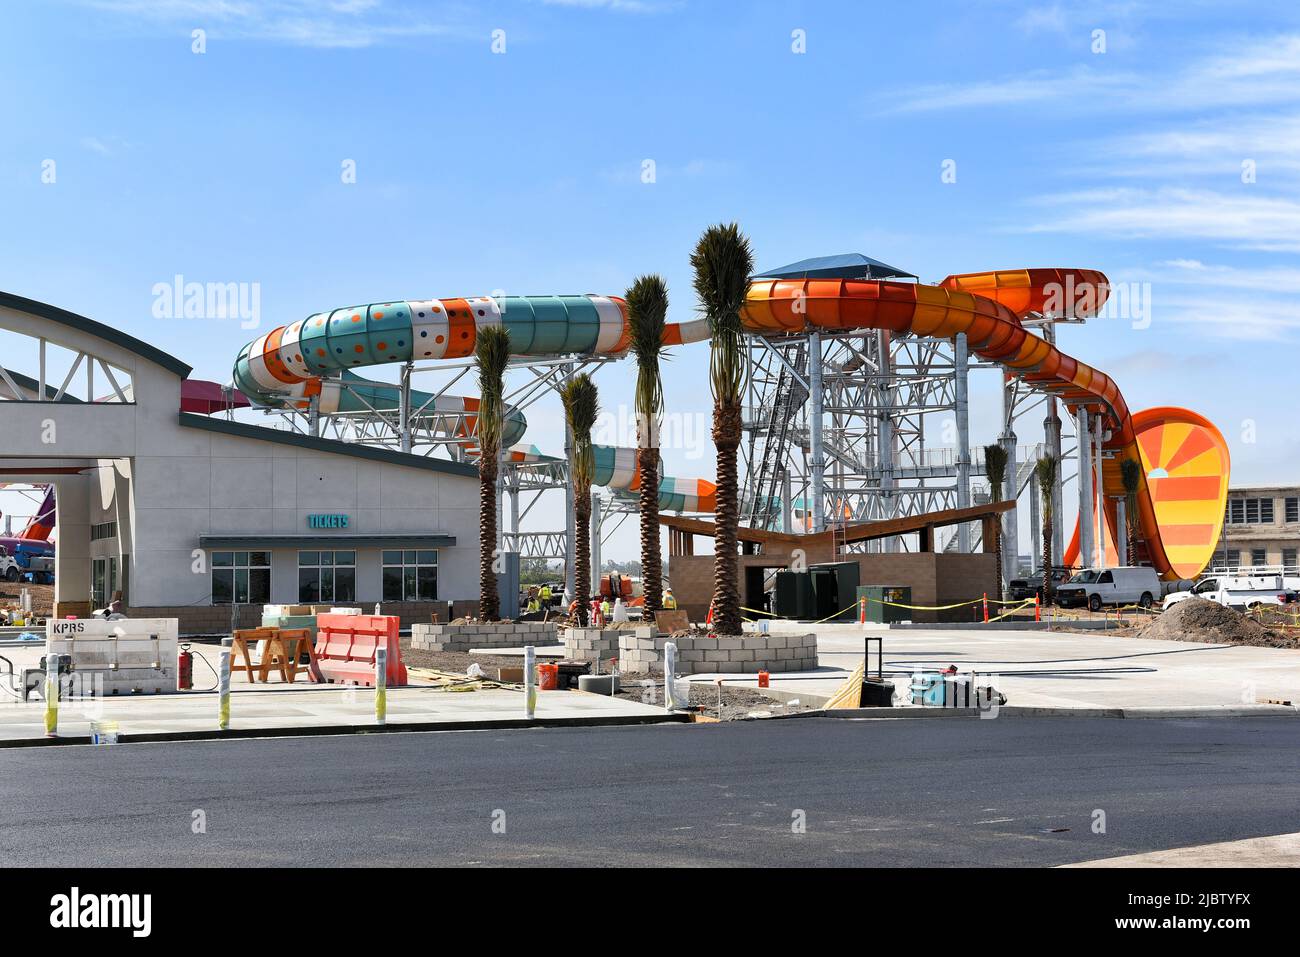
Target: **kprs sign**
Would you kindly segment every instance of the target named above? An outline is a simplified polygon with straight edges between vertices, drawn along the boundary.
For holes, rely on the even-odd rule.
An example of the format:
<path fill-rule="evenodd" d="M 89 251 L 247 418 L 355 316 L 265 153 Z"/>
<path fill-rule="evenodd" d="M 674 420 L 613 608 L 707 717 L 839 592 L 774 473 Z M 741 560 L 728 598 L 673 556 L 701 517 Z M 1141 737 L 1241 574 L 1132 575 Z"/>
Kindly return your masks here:
<path fill-rule="evenodd" d="M 307 519 L 308 528 L 319 529 L 343 529 L 349 527 L 349 516 L 345 514 L 308 514 Z"/>

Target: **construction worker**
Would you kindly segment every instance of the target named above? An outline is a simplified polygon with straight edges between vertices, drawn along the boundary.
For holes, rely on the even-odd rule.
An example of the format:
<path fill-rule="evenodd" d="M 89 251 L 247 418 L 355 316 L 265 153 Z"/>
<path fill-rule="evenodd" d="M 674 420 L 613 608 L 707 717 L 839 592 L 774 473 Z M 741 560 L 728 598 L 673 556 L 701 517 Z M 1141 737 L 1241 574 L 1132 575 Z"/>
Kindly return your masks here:
<path fill-rule="evenodd" d="M 610 620 L 612 609 L 608 596 L 602 598 L 600 605 L 600 610 L 602 622 L 606 622 Z"/>
<path fill-rule="evenodd" d="M 550 587 L 548 584 L 543 584 L 540 589 L 539 596 L 541 604 L 548 607 L 552 604 L 552 595 Z"/>
<path fill-rule="evenodd" d="M 677 610 L 677 602 L 670 586 L 665 591 L 662 599 L 664 610 Z"/>

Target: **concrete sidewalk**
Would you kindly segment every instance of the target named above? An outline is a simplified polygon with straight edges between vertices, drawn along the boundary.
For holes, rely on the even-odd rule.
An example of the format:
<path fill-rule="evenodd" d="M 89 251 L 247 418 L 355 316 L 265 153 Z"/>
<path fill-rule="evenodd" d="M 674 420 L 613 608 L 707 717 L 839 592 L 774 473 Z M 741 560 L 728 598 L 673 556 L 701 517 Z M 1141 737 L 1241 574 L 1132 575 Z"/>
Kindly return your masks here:
<path fill-rule="evenodd" d="M 827 629 L 816 626 L 820 667 L 816 672 L 773 674 L 770 679 L 773 697 L 799 697 L 804 704 L 819 705 L 863 659 L 865 636 L 883 639 L 884 671 L 905 683 L 914 670 L 937 671 L 950 665 L 988 677 L 1008 698 L 1008 705 L 1061 710 L 1201 708 L 1222 713 L 1225 708 L 1251 706 L 1273 698 L 1300 704 L 1300 650 L 1125 638 L 1101 634 L 1049 633 L 994 629 L 974 631 L 933 630 Z M 754 675 L 699 676 L 703 682 L 721 677 L 730 685 L 755 686 Z M 869 670 L 875 672 L 874 648 Z"/>
<path fill-rule="evenodd" d="M 289 690 L 283 685 L 259 685 L 256 690 L 237 690 L 231 695 L 231 728 L 224 732 L 217 729 L 218 695 L 209 691 L 160 695 L 70 699 L 60 703 L 57 741 L 44 737 L 44 702 L 21 703 L 7 697 L 0 705 L 0 748 L 58 743 L 87 743 L 93 721 L 117 721 L 122 742 L 420 730 L 466 730 L 542 726 L 614 725 L 688 721 L 689 717 L 637 702 L 572 691 L 539 692 L 534 720 L 525 718 L 523 691 L 504 689 L 450 692 L 426 686 L 387 690 L 387 723 L 382 729 L 375 724 L 374 689 L 302 685 Z"/>
<path fill-rule="evenodd" d="M 1061 865 L 1067 868 L 1157 868 L 1170 867 L 1189 868 L 1300 867 L 1300 832 L 1234 841 L 1191 846 Z"/>

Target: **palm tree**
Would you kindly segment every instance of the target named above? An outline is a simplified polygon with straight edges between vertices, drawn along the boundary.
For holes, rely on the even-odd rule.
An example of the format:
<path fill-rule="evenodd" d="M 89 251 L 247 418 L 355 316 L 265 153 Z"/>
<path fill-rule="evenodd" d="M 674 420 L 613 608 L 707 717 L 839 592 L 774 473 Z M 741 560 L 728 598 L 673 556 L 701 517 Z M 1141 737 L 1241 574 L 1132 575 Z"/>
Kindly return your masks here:
<path fill-rule="evenodd" d="M 482 620 L 496 620 L 500 605 L 495 564 L 498 518 L 496 489 L 504 415 L 504 374 L 510 358 L 510 339 L 505 329 L 500 327 L 484 327 L 477 331 L 475 350 L 480 396 L 476 433 L 479 452 L 480 546 L 480 602 L 479 613 Z"/>
<path fill-rule="evenodd" d="M 571 437 L 569 464 L 570 477 L 574 498 L 575 528 L 574 587 L 579 625 L 586 625 L 591 583 L 590 521 L 592 504 L 591 488 L 595 469 L 591 432 L 598 414 L 598 395 L 596 387 L 590 376 L 584 373 L 571 378 L 560 390 L 566 421 Z"/>
<path fill-rule="evenodd" d="M 985 472 L 990 484 L 990 495 L 992 503 L 997 504 L 1003 500 L 1004 487 L 1008 456 L 1005 447 L 997 443 L 984 446 Z M 1004 570 L 1001 514 L 997 514 L 993 524 L 995 537 L 994 548 L 997 564 L 997 597 L 1000 602 L 1003 597 L 1003 574 Z"/>
<path fill-rule="evenodd" d="M 1137 561 L 1138 493 L 1142 478 L 1142 469 L 1139 462 L 1131 457 L 1120 460 L 1120 473 L 1125 494 L 1126 544 L 1127 559 L 1128 565 L 1135 565 Z"/>
<path fill-rule="evenodd" d="M 739 517 L 739 490 L 737 472 L 737 454 L 742 428 L 741 399 L 746 373 L 740 312 L 744 304 L 754 260 L 749 242 L 735 222 L 708 227 L 700 238 L 691 257 L 695 290 L 711 334 L 710 381 L 714 402 L 712 434 L 717 453 L 715 537 L 715 578 L 712 602 L 715 632 L 722 635 L 741 634 L 737 544 Z"/>
<path fill-rule="evenodd" d="M 1054 516 L 1053 505 L 1053 492 L 1058 462 L 1055 457 L 1049 455 L 1038 459 L 1036 465 L 1036 474 L 1041 497 L 1043 568 L 1043 603 L 1049 603 L 1052 599 L 1051 581 L 1052 567 L 1052 545 Z"/>
<path fill-rule="evenodd" d="M 658 418 L 664 407 L 664 398 L 659 363 L 664 350 L 662 344 L 668 301 L 666 282 L 658 275 L 645 275 L 637 278 L 626 294 L 631 333 L 631 348 L 638 366 L 635 400 L 638 428 L 639 511 L 641 528 L 641 559 L 645 612 L 652 613 L 662 608 L 662 563 L 658 514 L 659 469 Z"/>

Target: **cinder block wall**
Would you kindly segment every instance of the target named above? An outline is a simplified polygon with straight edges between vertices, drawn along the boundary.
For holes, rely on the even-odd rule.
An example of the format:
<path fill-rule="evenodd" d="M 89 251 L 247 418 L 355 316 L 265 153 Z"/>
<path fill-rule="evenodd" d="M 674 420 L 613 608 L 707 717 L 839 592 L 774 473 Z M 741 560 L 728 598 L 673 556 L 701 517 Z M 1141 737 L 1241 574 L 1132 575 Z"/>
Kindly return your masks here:
<path fill-rule="evenodd" d="M 592 662 L 597 661 L 607 661 L 612 658 L 618 658 L 620 653 L 620 638 L 625 635 L 635 635 L 636 628 L 620 629 L 569 628 L 564 631 L 563 637 L 566 657 L 575 660 Z"/>
<path fill-rule="evenodd" d="M 526 645 L 553 645 L 559 642 L 557 624 L 545 622 L 526 622 L 522 623 L 485 623 L 462 625 L 419 623 L 412 625 L 411 648 L 432 651 L 469 651 L 473 649 L 518 647 Z"/>
<path fill-rule="evenodd" d="M 818 665 L 816 635 L 765 635 L 757 634 L 726 638 L 692 637 L 673 638 L 660 634 L 652 627 L 642 627 L 620 639 L 619 666 L 621 672 L 662 674 L 664 670 L 664 645 L 671 640 L 677 645 L 678 674 L 784 672 L 814 670 Z"/>

